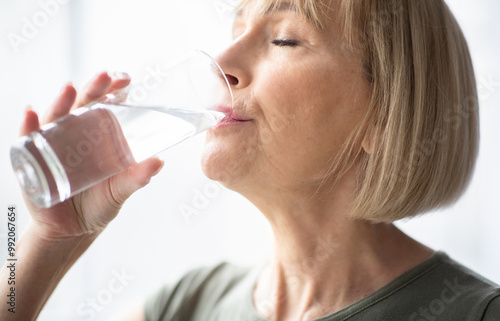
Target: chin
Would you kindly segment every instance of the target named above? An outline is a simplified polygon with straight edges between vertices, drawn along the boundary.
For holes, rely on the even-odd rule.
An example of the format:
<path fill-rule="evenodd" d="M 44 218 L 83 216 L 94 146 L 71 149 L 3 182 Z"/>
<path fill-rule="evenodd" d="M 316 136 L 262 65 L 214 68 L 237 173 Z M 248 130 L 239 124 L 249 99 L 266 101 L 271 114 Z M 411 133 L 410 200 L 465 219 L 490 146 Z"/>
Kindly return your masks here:
<path fill-rule="evenodd" d="M 248 157 L 234 148 L 224 148 L 223 144 L 221 144 L 215 141 L 209 141 L 205 144 L 201 159 L 201 164 L 202 170 L 207 177 L 212 180 L 217 181 L 229 188 L 234 182 L 238 181 L 240 182 L 244 180 L 244 176 L 248 173 L 248 166 L 245 165 L 249 161 Z"/>
<path fill-rule="evenodd" d="M 209 179 L 217 181 L 223 184 L 227 182 L 230 178 L 236 176 L 232 173 L 231 166 L 231 158 L 227 151 L 225 151 L 219 144 L 211 142 L 207 142 L 204 147 L 201 159 L 201 166 L 204 173 Z"/>

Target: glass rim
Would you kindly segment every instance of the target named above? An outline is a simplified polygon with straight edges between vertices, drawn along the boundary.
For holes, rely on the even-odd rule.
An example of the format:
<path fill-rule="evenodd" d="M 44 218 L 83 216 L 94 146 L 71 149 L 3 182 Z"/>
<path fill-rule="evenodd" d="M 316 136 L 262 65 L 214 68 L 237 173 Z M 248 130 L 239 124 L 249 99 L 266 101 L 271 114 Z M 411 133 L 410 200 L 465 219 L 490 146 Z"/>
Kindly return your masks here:
<path fill-rule="evenodd" d="M 230 99 L 230 107 L 234 109 L 234 97 L 232 89 L 228 79 L 227 79 L 226 75 L 221 67 L 213 57 L 203 50 L 195 49 L 196 50 L 189 51 L 176 59 L 172 60 L 167 64 L 162 66 L 167 70 L 174 69 L 178 66 L 196 57 L 201 57 L 208 60 L 209 63 L 216 67 L 216 69 L 212 68 L 214 75 L 218 73 L 221 77 L 229 93 Z M 119 98 L 117 104 L 124 107 L 141 108 L 145 107 L 138 103 L 124 102 L 127 100 L 130 89 L 138 85 L 132 82 L 129 86 L 120 90 L 106 94 L 104 98 L 100 100 L 97 100 L 86 105 L 86 107 L 93 107 L 94 105 L 107 104 L 114 101 L 120 96 L 125 95 L 126 98 L 123 100 Z M 148 105 L 147 108 L 165 108 L 165 106 Z"/>
<path fill-rule="evenodd" d="M 225 73 L 221 67 L 213 57 L 203 50 L 199 49 L 195 49 L 191 55 L 191 56 L 198 55 L 202 55 L 206 57 L 215 65 L 222 76 L 227 87 L 231 98 L 231 108 L 234 108 L 234 98 L 230 83 L 229 82 L 227 78 Z"/>

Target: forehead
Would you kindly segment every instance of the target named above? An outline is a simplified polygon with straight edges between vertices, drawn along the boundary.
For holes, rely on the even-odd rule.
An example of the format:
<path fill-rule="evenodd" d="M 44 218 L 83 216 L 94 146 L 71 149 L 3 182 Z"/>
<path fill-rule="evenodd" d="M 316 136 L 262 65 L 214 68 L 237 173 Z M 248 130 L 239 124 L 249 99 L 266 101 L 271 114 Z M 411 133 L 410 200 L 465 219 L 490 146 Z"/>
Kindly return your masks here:
<path fill-rule="evenodd" d="M 273 1 L 245 1 L 237 7 L 236 16 L 241 16 L 250 12 L 262 15 L 264 15 L 276 12 L 285 11 L 299 13 L 298 7 L 293 3 L 289 2 Z"/>
<path fill-rule="evenodd" d="M 250 16 L 257 17 L 279 12 L 288 12 L 300 17 L 317 32 L 323 35 L 332 35 L 335 43 L 340 43 L 345 50 L 360 53 L 362 49 L 359 36 L 362 25 L 360 24 L 365 14 L 361 9 L 363 6 L 361 0 L 243 0 L 236 8 L 235 26 L 245 20 Z"/>
<path fill-rule="evenodd" d="M 262 16 L 278 12 L 288 12 L 300 15 L 316 27 L 320 29 L 324 29 L 331 24 L 332 20 L 336 20 L 334 12 L 338 12 L 338 0 L 244 0 L 236 7 L 236 17 L 249 14 Z"/>

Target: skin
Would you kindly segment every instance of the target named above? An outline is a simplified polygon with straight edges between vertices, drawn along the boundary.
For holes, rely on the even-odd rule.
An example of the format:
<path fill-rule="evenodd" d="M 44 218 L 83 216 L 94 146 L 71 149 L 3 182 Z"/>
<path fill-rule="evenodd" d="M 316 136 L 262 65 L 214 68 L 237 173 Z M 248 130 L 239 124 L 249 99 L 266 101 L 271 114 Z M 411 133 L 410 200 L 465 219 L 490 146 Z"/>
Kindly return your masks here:
<path fill-rule="evenodd" d="M 361 119 L 368 105 L 370 86 L 361 73 L 361 58 L 342 45 L 340 33 L 335 20 L 324 30 L 319 30 L 284 3 L 278 11 L 262 15 L 250 4 L 237 15 L 234 26 L 234 40 L 219 58 L 219 63 L 231 82 L 235 101 L 234 106 L 240 117 L 249 121 L 209 130 L 202 162 L 205 174 L 243 195 L 259 208 L 269 221 L 274 233 L 274 251 L 270 264 L 260 277 L 253 293 L 254 305 L 262 316 L 269 320 L 312 320 L 337 311 L 369 295 L 404 272 L 430 257 L 432 251 L 408 237 L 391 224 L 375 224 L 348 218 L 347 208 L 355 189 L 355 165 L 325 197 L 313 192 L 325 188 L 321 183 L 331 161 Z M 359 148 L 369 151 L 369 137 Z"/>
<path fill-rule="evenodd" d="M 238 118 L 247 120 L 209 130 L 202 160 L 203 169 L 207 176 L 240 193 L 256 205 L 269 221 L 274 233 L 274 251 L 269 265 L 260 276 L 253 293 L 254 305 L 261 315 L 268 320 L 311 320 L 333 313 L 369 295 L 401 274 L 428 258 L 434 252 L 405 235 L 391 224 L 375 224 L 348 218 L 347 207 L 355 189 L 355 166 L 325 195 L 313 193 L 324 188 L 321 182 L 332 159 L 364 113 L 369 99 L 369 85 L 361 76 L 360 57 L 342 47 L 335 21 L 320 31 L 285 5 L 278 12 L 261 16 L 253 6 L 246 7 L 236 19 L 234 41 L 218 59 L 232 84 Z M 151 158 L 50 209 L 39 210 L 26 200 L 33 218 L 16 246 L 17 263 L 16 278 L 17 313 L 13 315 L 5 309 L 0 310 L 0 320 L 34 320 L 63 276 L 117 214 L 125 200 L 134 192 L 147 184 L 163 165 L 159 159 Z M 131 79 L 113 78 L 102 72 L 77 94 L 72 84 L 65 87 L 41 123 L 50 122 L 78 107 L 103 97 L 106 93 L 127 86 Z M 20 135 L 25 135 L 41 126 L 37 114 L 27 109 Z M 118 320 L 144 320 L 143 307 L 139 306 Z M 9 288 L 6 282 L 0 284 L 0 295 L 6 298 Z M 0 279 L 8 279 L 9 270 L 4 266 L 0 272 Z M 365 142 L 360 147 L 369 153 L 369 144 Z"/>
<path fill-rule="evenodd" d="M 74 197 L 49 209 L 38 209 L 26 197 L 25 200 L 32 218 L 16 245 L 17 270 L 16 275 L 16 314 L 11 313 L 4 309 L 0 309 L 0 320 L 35 320 L 48 299 L 63 276 L 117 214 L 125 201 L 132 193 L 148 184 L 151 178 L 161 169 L 163 162 L 156 158 L 151 158 L 133 166 Z M 107 93 L 127 86 L 130 82 L 130 78 L 112 78 L 106 73 L 101 73 L 88 83 L 78 94 L 71 84 L 67 84 L 40 123 L 37 114 L 30 109 L 26 111 L 20 134 L 25 135 L 39 128 L 41 124 L 45 124 L 65 115 L 71 110 L 85 105 L 101 98 Z M 11 290 L 6 281 L 0 285 L 0 295 L 6 297 Z M 7 281 L 9 273 L 6 262 L 0 272 L 0 277 Z M 131 320 L 142 320 L 142 313 L 135 312 L 134 316 L 140 316 Z"/>

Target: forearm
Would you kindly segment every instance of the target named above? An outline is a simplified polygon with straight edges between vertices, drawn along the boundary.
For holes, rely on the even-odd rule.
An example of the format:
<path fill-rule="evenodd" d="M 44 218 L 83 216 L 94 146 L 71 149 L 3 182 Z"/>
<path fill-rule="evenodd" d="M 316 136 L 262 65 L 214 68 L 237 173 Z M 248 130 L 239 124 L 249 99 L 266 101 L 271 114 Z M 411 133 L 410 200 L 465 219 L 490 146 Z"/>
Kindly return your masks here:
<path fill-rule="evenodd" d="M 64 275 L 95 239 L 98 235 L 81 236 L 76 238 L 64 240 L 48 240 L 43 238 L 31 223 L 20 239 L 16 247 L 15 257 L 18 261 L 6 261 L 0 273 L 0 296 L 6 300 L 11 292 L 11 287 L 15 287 L 15 313 L 9 311 L 10 306 L 5 303 L 1 304 L 0 313 L 0 320 L 24 321 L 36 319 L 48 299 Z M 8 267 L 10 263 L 15 263 L 15 284 L 7 284 L 12 270 Z"/>

